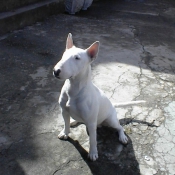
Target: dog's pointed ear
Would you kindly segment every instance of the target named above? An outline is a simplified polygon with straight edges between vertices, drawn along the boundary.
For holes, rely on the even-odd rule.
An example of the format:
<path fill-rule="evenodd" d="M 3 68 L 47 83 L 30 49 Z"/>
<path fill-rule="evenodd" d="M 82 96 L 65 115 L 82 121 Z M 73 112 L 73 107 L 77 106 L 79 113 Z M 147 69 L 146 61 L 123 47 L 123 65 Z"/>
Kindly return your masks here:
<path fill-rule="evenodd" d="M 73 34 L 69 33 L 67 38 L 66 45 L 66 49 L 69 49 L 73 47 L 73 42 L 72 35 Z"/>
<path fill-rule="evenodd" d="M 100 43 L 101 42 L 97 41 L 93 43 L 90 47 L 86 49 L 87 53 L 91 60 L 91 62 L 95 60 L 98 55 L 98 54 Z"/>

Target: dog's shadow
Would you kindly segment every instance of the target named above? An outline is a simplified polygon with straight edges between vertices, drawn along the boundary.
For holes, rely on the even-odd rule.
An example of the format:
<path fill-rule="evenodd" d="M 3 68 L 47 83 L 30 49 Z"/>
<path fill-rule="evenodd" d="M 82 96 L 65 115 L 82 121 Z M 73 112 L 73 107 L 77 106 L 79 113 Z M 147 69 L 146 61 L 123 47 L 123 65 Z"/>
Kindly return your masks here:
<path fill-rule="evenodd" d="M 90 169 L 92 174 L 95 175 L 104 175 L 108 174 L 113 175 L 140 175 L 139 165 L 135 156 L 132 141 L 128 135 L 127 134 L 129 141 L 127 145 L 125 145 L 121 144 L 118 139 L 118 135 L 116 131 L 113 129 L 106 127 L 102 127 L 97 129 L 97 139 L 98 145 L 97 143 L 99 157 L 97 161 L 93 162 L 88 159 L 88 154 L 86 150 L 80 145 L 78 141 L 73 140 L 72 138 L 68 138 L 68 140 L 78 151 Z M 123 125 L 127 124 L 132 120 L 128 119 L 122 119 L 124 120 L 120 120 L 120 121 Z M 139 121 L 134 120 L 134 122 L 143 123 L 145 124 L 145 122 Z M 154 126 L 148 123 L 147 123 L 150 126 Z"/>

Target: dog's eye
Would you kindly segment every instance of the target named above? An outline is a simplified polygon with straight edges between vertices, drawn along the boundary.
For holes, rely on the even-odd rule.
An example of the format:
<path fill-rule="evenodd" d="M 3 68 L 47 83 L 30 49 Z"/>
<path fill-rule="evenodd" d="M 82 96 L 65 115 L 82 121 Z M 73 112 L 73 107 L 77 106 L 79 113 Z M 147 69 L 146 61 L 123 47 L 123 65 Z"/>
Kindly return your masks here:
<path fill-rule="evenodd" d="M 79 57 L 75 57 L 76 60 L 80 60 L 80 58 Z"/>

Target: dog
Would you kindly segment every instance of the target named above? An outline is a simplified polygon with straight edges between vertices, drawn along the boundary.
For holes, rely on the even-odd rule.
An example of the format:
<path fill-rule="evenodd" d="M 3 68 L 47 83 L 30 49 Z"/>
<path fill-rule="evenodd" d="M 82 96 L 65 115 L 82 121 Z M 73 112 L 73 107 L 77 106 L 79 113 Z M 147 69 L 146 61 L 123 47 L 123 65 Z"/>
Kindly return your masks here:
<path fill-rule="evenodd" d="M 123 144 L 127 144 L 128 139 L 124 132 L 123 128 L 120 124 L 117 118 L 117 114 L 114 106 L 126 106 L 132 104 L 137 104 L 145 101 L 136 101 L 117 104 L 113 106 L 109 100 L 102 91 L 93 84 L 91 80 L 91 63 L 97 58 L 99 50 L 99 41 L 94 42 L 91 46 L 84 50 L 80 48 L 75 47 L 73 43 L 72 35 L 73 34 L 69 33 L 67 38 L 66 45 L 66 49 L 64 53 L 61 60 L 56 64 L 53 70 L 53 75 L 57 78 L 62 81 L 66 80 L 62 88 L 61 93 L 59 99 L 59 103 L 61 108 L 61 112 L 64 119 L 64 128 L 57 137 L 63 139 L 67 139 L 70 132 L 70 115 L 74 120 L 74 125 L 78 122 L 84 123 L 86 125 L 89 135 L 90 147 L 88 157 L 94 162 L 98 157 L 96 133 L 97 125 L 104 124 L 116 129 L 119 135 L 119 141 L 123 143 Z"/>

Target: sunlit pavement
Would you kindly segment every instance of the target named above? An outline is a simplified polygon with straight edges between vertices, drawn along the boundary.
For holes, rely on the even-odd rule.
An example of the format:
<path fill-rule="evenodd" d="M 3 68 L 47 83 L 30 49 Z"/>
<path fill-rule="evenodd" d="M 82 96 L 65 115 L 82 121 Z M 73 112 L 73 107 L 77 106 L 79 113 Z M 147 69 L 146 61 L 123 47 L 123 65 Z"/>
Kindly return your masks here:
<path fill-rule="evenodd" d="M 0 44 L 0 107 L 1 111 L 0 118 L 0 175 L 48 175 L 52 174 L 59 175 L 92 175 L 140 175 L 175 175 L 175 169 L 175 47 L 175 2 L 160 0 L 153 1 L 149 0 L 141 1 L 105 1 L 94 1 L 91 8 L 87 11 L 82 11 L 74 16 L 63 14 L 51 17 L 44 21 L 1 37 Z M 66 37 L 69 32 L 72 32 L 75 45 L 82 48 L 86 48 L 96 40 L 100 40 L 100 54 L 92 66 L 92 79 L 95 84 L 104 91 L 113 103 L 135 100 L 145 100 L 146 104 L 139 106 L 133 106 L 122 108 L 116 108 L 121 123 L 129 139 L 128 145 L 124 146 L 118 142 L 118 136 L 115 131 L 107 128 L 98 128 L 98 145 L 99 159 L 95 162 L 88 161 L 87 154 L 89 144 L 85 126 L 81 124 L 71 129 L 70 138 L 66 141 L 59 140 L 57 136 L 63 127 L 63 121 L 57 101 L 63 84 L 53 77 L 52 72 L 54 65 L 59 61 L 65 48 Z"/>

